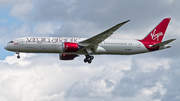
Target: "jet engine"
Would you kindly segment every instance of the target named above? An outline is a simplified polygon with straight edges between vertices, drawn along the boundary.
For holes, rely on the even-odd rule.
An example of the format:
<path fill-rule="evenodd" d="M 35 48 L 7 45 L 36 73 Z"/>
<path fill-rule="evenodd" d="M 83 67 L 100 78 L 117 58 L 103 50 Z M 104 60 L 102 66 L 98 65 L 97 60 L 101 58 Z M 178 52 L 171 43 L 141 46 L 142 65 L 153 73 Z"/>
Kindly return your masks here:
<path fill-rule="evenodd" d="M 79 55 L 73 54 L 59 54 L 60 60 L 73 60 L 74 58 L 78 56 Z"/>
<path fill-rule="evenodd" d="M 66 42 L 65 41 L 62 45 L 63 52 L 77 52 L 79 47 L 78 48 L 78 44 L 76 43 Z"/>

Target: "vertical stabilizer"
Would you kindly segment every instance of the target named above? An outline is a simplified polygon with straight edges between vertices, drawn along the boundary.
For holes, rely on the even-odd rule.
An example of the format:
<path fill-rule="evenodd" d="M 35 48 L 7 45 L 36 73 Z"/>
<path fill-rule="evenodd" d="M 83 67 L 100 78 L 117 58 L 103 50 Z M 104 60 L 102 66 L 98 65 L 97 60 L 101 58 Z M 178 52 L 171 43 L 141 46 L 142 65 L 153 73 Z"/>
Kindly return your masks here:
<path fill-rule="evenodd" d="M 172 18 L 166 18 L 162 20 L 149 34 L 143 39 L 140 41 L 149 42 L 155 42 L 160 43 L 162 40 L 165 34 L 165 32 L 169 23 L 171 19 Z"/>

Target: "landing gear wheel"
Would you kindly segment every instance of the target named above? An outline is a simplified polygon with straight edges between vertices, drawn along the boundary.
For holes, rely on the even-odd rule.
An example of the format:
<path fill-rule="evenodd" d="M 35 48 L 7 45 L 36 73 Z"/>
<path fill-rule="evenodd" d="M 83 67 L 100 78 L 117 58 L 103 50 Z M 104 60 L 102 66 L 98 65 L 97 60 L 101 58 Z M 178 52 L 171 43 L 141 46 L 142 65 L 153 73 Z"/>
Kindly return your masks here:
<path fill-rule="evenodd" d="M 87 62 L 90 64 L 94 58 L 94 56 L 86 55 L 85 56 L 86 58 L 84 60 L 85 64 Z"/>
<path fill-rule="evenodd" d="M 20 57 L 18 54 L 17 58 L 19 59 Z"/>
<path fill-rule="evenodd" d="M 89 61 L 85 58 L 84 61 L 85 63 Z"/>
<path fill-rule="evenodd" d="M 94 56 L 90 56 L 91 60 L 95 59 L 94 58 Z"/>
<path fill-rule="evenodd" d="M 17 58 L 19 59 L 20 57 L 19 52 L 16 52 L 17 56 L 18 54 Z"/>
<path fill-rule="evenodd" d="M 88 60 L 89 65 L 92 61 L 93 60 Z"/>

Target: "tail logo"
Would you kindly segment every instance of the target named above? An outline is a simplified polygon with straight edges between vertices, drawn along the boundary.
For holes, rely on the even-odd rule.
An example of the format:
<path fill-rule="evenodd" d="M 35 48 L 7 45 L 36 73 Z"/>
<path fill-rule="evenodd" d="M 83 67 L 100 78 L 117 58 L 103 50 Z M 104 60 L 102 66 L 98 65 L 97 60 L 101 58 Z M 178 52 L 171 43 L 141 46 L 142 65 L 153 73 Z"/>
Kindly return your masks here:
<path fill-rule="evenodd" d="M 159 41 L 159 37 L 163 35 L 163 33 L 162 32 L 156 33 L 156 28 L 151 34 L 152 40 L 155 40 Z"/>

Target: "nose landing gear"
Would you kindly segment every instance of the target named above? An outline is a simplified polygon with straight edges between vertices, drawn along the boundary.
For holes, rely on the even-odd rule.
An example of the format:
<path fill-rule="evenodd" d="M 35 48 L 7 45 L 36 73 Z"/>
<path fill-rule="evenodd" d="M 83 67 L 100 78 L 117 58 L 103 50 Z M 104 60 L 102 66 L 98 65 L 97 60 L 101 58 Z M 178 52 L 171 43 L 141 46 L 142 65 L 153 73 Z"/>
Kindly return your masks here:
<path fill-rule="evenodd" d="M 90 64 L 94 58 L 94 56 L 86 55 L 85 54 L 86 58 L 84 60 L 85 64 L 87 62 Z"/>
<path fill-rule="evenodd" d="M 18 54 L 17 58 L 20 59 L 20 56 Z"/>
<path fill-rule="evenodd" d="M 19 52 L 16 52 L 16 54 L 18 54 L 17 58 L 20 59 L 20 57 Z"/>

